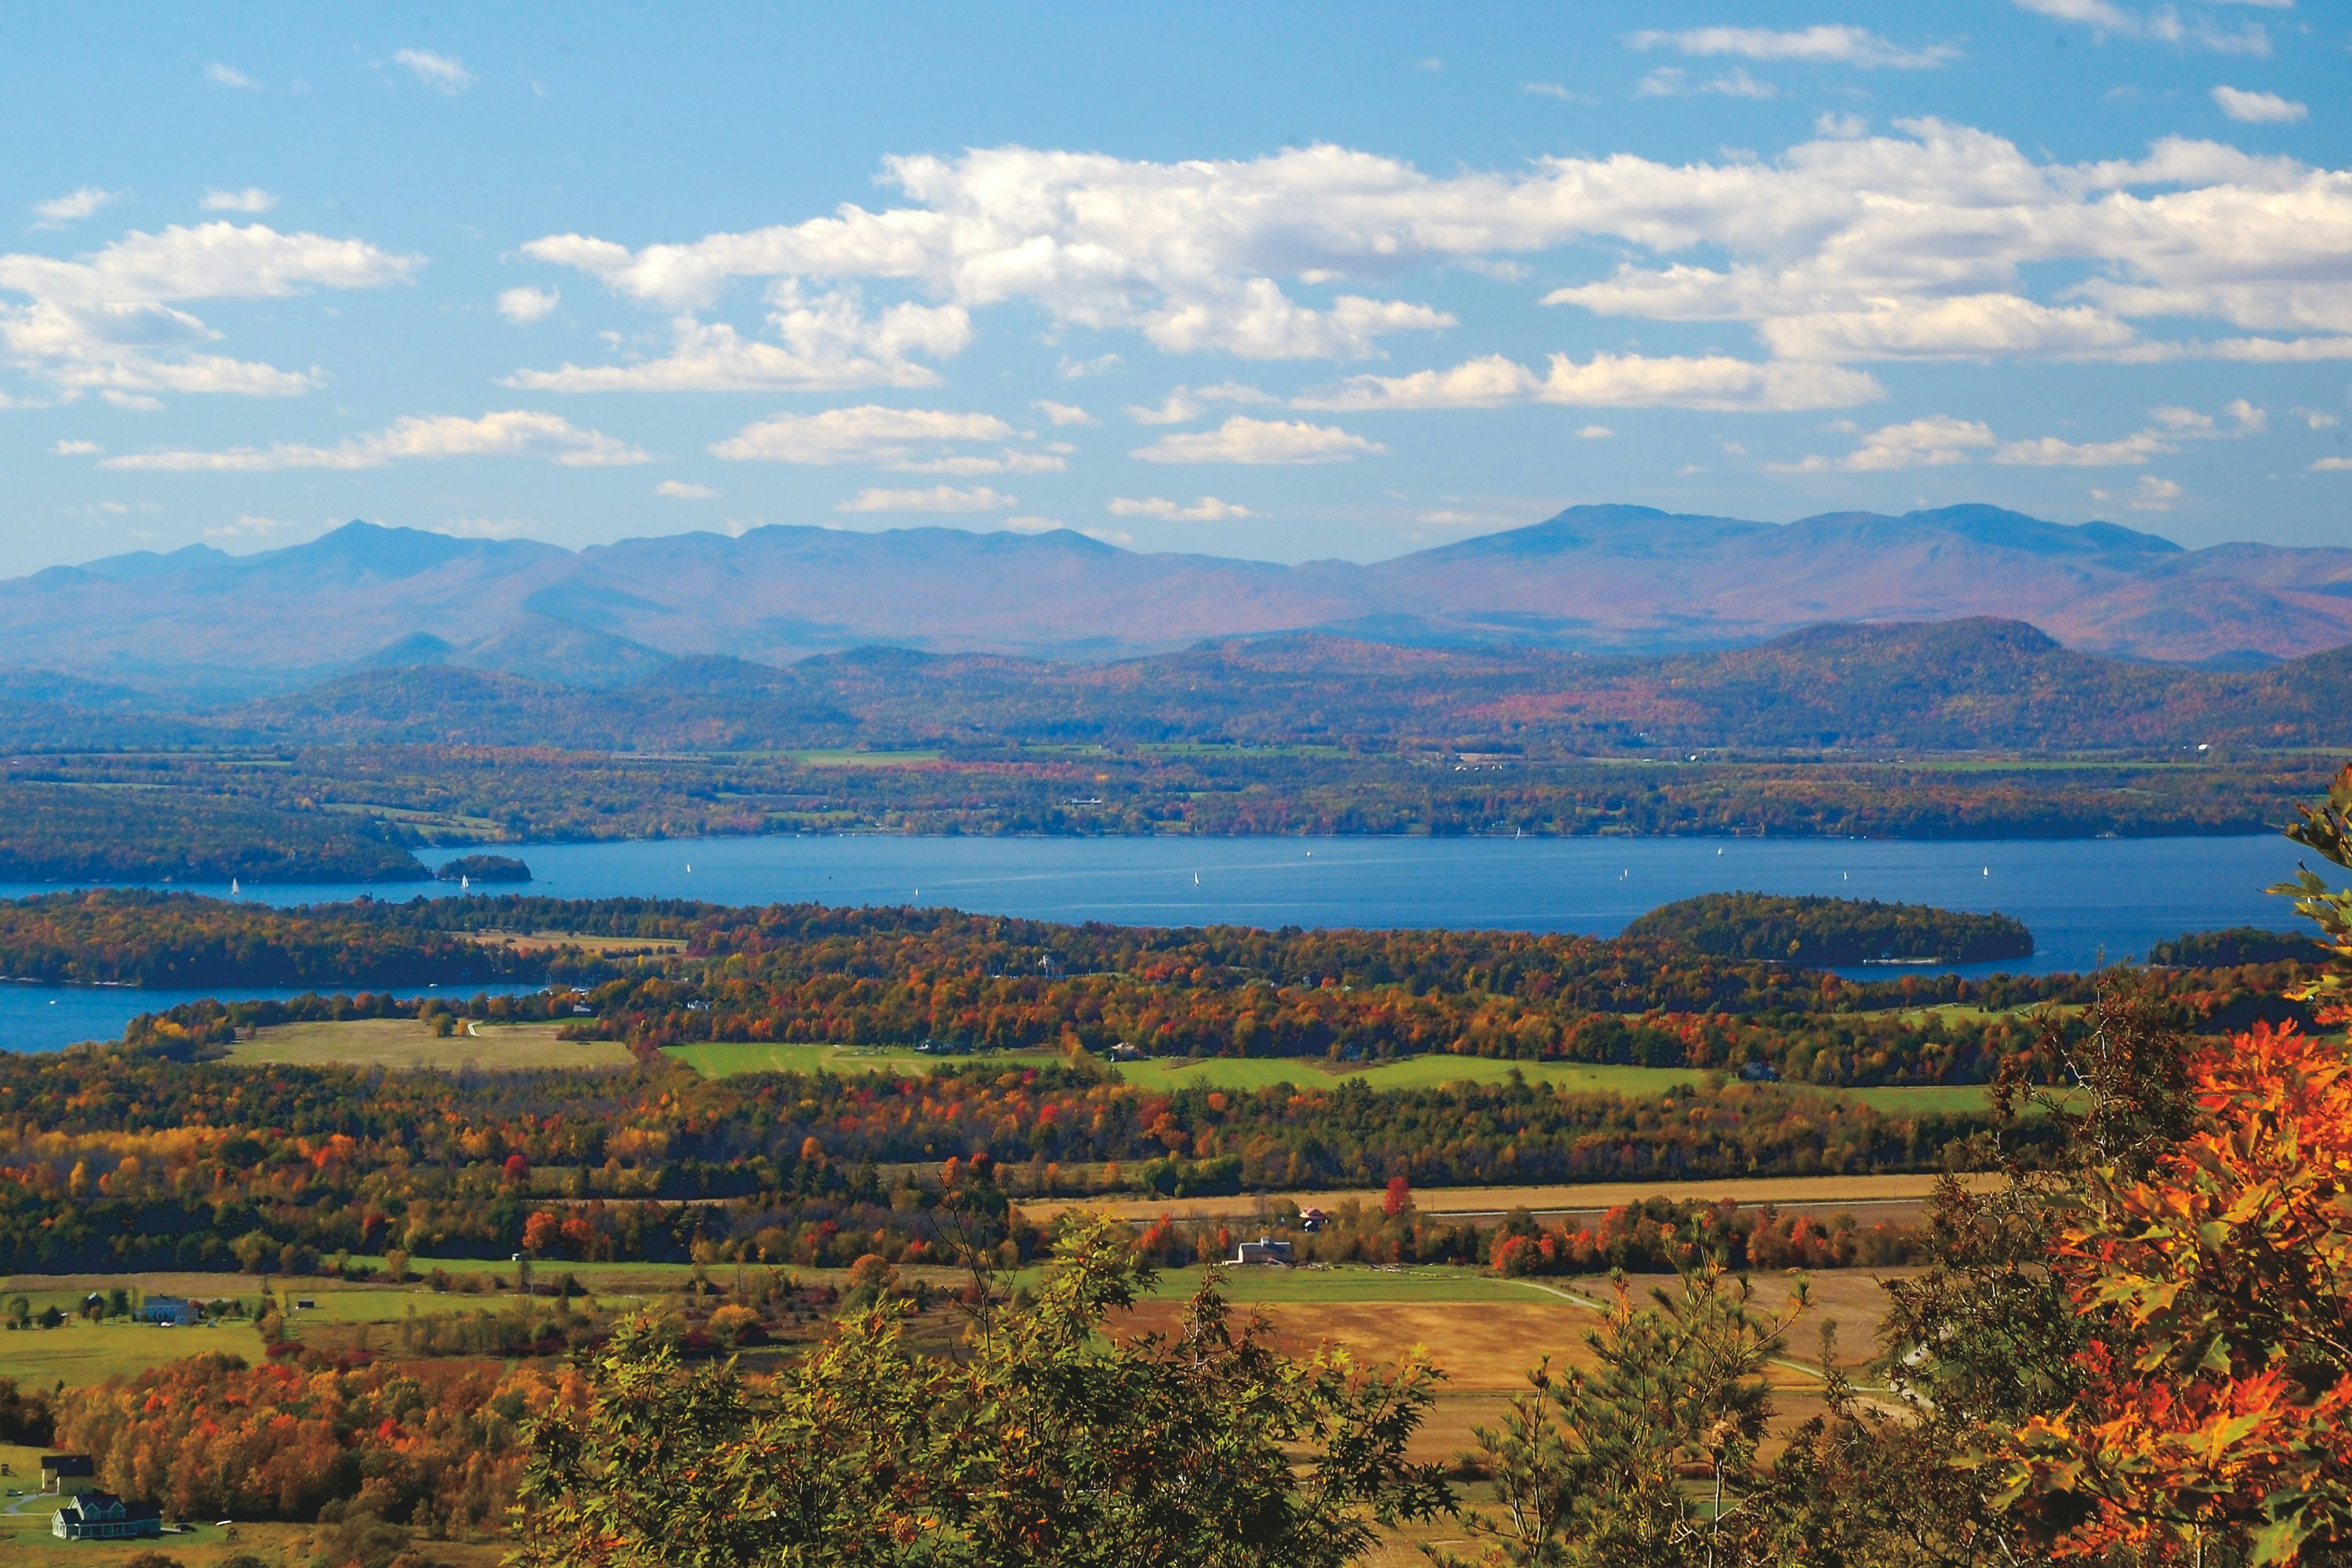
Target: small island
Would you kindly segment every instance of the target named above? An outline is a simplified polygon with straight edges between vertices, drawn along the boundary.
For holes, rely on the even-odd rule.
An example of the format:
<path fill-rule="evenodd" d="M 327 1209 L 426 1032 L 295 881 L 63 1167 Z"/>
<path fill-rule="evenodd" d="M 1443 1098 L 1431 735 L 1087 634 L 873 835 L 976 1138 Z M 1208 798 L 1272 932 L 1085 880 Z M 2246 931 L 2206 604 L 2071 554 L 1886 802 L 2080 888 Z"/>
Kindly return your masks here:
<path fill-rule="evenodd" d="M 2007 915 L 1970 913 L 1914 904 L 1737 892 L 1704 895 L 1660 907 L 1630 923 L 1624 935 L 1670 940 L 1713 956 L 1758 959 L 1812 965 L 1852 965 L 1882 963 L 1961 963 L 2024 957 L 2033 953 L 2032 935 L 2021 922 Z"/>
<path fill-rule="evenodd" d="M 497 883 L 525 883 L 533 879 L 530 868 L 523 860 L 513 857 L 488 854 L 472 854 L 454 858 L 439 867 L 435 874 L 438 880 L 446 882 L 469 881 Z"/>
<path fill-rule="evenodd" d="M 2171 941 L 2155 943 L 2149 950 L 2147 961 L 2151 965 L 2188 968 L 2212 968 L 2292 961 L 2314 964 L 2325 962 L 2328 950 L 2306 935 L 2249 926 L 2238 926 L 2218 931 L 2188 933 Z"/>

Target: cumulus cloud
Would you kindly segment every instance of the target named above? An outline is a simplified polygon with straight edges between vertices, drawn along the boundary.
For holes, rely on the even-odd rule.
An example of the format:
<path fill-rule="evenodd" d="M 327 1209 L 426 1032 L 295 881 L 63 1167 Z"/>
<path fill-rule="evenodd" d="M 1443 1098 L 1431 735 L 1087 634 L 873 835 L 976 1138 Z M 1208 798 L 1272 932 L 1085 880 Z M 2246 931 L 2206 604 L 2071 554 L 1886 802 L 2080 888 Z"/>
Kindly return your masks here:
<path fill-rule="evenodd" d="M 681 314 L 673 320 L 667 353 L 627 364 L 517 371 L 505 384 L 522 389 L 568 392 L 644 391 L 841 390 L 874 386 L 919 387 L 938 384 L 939 373 L 910 356 L 948 359 L 961 352 L 973 335 L 968 312 L 961 307 L 898 303 L 869 316 L 856 289 L 844 288 L 804 299 L 796 281 L 786 279 L 771 290 L 768 321 L 775 341 L 744 337 L 730 325 Z"/>
<path fill-rule="evenodd" d="M 394 52 L 394 60 L 405 68 L 424 85 L 446 95 L 456 96 L 476 85 L 477 79 L 457 56 L 413 48 L 402 48 Z"/>
<path fill-rule="evenodd" d="M 507 320 L 519 324 L 527 324 L 543 320 L 560 307 L 561 291 L 527 286 L 520 286 L 500 291 L 496 300 L 496 307 L 499 314 Z"/>
<path fill-rule="evenodd" d="M 52 446 L 51 450 L 56 456 L 66 457 L 93 455 L 104 450 L 100 444 L 83 439 L 61 439 Z"/>
<path fill-rule="evenodd" d="M 1174 386 L 1158 406 L 1130 405 L 1124 410 L 1131 421 L 1140 425 L 1156 426 L 1189 423 L 1207 416 L 1213 404 L 1268 405 L 1281 401 L 1260 389 L 1237 383 L 1229 382 L 1197 388 L 1182 385 Z"/>
<path fill-rule="evenodd" d="M 1250 519 L 1259 515 L 1248 507 L 1203 495 L 1190 506 L 1160 497 L 1141 499 L 1114 498 L 1107 508 L 1113 515 L 1148 518 L 1174 521 L 1215 521 Z"/>
<path fill-rule="evenodd" d="M 2133 510 L 2160 511 L 2168 510 L 2182 494 L 2182 487 L 2176 481 L 2153 476 L 2142 476 L 2134 495 L 2126 502 Z"/>
<path fill-rule="evenodd" d="M 1337 428 L 1299 421 L 1269 421 L 1235 414 L 1214 430 L 1170 435 L 1131 454 L 1143 460 L 1164 463 L 1216 462 L 1258 465 L 1313 464 L 1346 460 L 1360 455 L 1385 451 L 1384 446 Z"/>
<path fill-rule="evenodd" d="M 1603 354 L 1580 363 L 1565 354 L 1554 354 L 1543 377 L 1502 355 L 1485 356 L 1444 370 L 1427 370 L 1399 376 L 1360 375 L 1295 401 L 1297 406 L 1335 411 L 1485 407 L 1528 401 L 1581 406 L 1675 406 L 1721 411 L 1779 411 L 1848 406 L 1884 397 L 1884 388 L 1869 374 L 1827 364 L 1747 361 L 1720 355 L 1689 357 Z"/>
<path fill-rule="evenodd" d="M 1646 74 L 1636 87 L 1637 94 L 1647 97 L 1671 97 L 1707 94 L 1761 100 L 1778 97 L 1778 88 L 1754 78 L 1743 66 L 1706 80 L 1694 82 L 1687 72 L 1677 67 L 1662 67 Z"/>
<path fill-rule="evenodd" d="M 34 203 L 31 209 L 37 220 L 35 226 L 42 228 L 62 227 L 88 217 L 120 198 L 120 194 L 88 184 L 60 196 Z"/>
<path fill-rule="evenodd" d="M 1580 439 L 1612 439 L 1617 432 L 1608 426 L 1597 424 L 1589 424 L 1580 428 L 1575 434 Z"/>
<path fill-rule="evenodd" d="M 1096 417 L 1081 407 L 1047 399 L 1038 399 L 1034 405 L 1055 426 L 1090 426 L 1099 423 Z"/>
<path fill-rule="evenodd" d="M 1934 416 L 1882 427 L 1862 437 L 1854 450 L 1838 458 L 1811 456 L 1795 464 L 1771 465 L 1780 472 L 1843 471 L 1859 472 L 1890 471 L 1922 467 L 1944 467 L 1968 462 L 1972 452 L 1996 446 L 1997 438 L 1985 424 L 1942 416 Z"/>
<path fill-rule="evenodd" d="M 95 392 L 113 401 L 152 405 L 152 394 L 167 392 L 285 395 L 309 389 L 316 374 L 242 361 L 207 351 L 221 335 L 182 306 L 205 300 L 286 299 L 314 289 L 355 289 L 386 286 L 411 277 L 420 262 L 359 241 L 219 222 L 172 226 L 153 235 L 134 231 L 95 252 L 71 260 L 21 253 L 0 255 L 0 296 L 23 296 L 21 304 L 0 298 L 0 358 L 72 397 Z"/>
<path fill-rule="evenodd" d="M 2352 458 L 2331 457 L 2317 459 L 2309 466 L 2312 472 L 2338 472 L 2352 471 Z"/>
<path fill-rule="evenodd" d="M 2182 46 L 2194 46 L 2231 54 L 2266 55 L 2272 50 L 2267 31 L 2259 23 L 2248 23 L 2234 29 L 2224 29 L 2200 16 L 2185 20 L 2174 5 L 2161 5 L 2146 13 L 2127 9 L 2108 0 L 2015 0 L 2020 8 L 2056 20 L 2087 26 L 2101 35 Z M 2250 0 L 2251 4 L 2264 5 L 2268 0 Z"/>
<path fill-rule="evenodd" d="M 655 493 L 658 496 L 670 499 L 691 500 L 705 500 L 715 499 L 718 493 L 714 489 L 698 483 L 671 479 L 662 481 L 655 487 Z"/>
<path fill-rule="evenodd" d="M 257 216 L 270 211 L 278 203 L 278 198 L 273 194 L 257 186 L 248 186 L 239 190 L 210 189 L 200 199 L 201 209 L 209 212 L 231 212 Z"/>
<path fill-rule="evenodd" d="M 1672 31 L 1646 30 L 1629 35 L 1625 43 L 1638 50 L 1666 48 L 1689 56 L 1737 56 L 1755 60 L 1840 64 L 1864 68 L 1924 68 L 1940 66 L 1958 57 L 1958 50 L 1946 44 L 1914 49 L 1901 47 L 1859 26 L 1822 25 L 1791 30 L 1722 26 Z"/>
<path fill-rule="evenodd" d="M 709 449 L 729 460 L 761 460 L 814 466 L 855 465 L 919 473 L 973 475 L 1055 471 L 1066 467 L 1062 452 L 1002 446 L 993 454 L 962 450 L 970 446 L 1022 439 L 1023 433 L 992 415 L 862 405 L 806 415 L 782 415 L 751 426 Z"/>
<path fill-rule="evenodd" d="M 2352 187 L 2336 172 L 2207 142 L 2166 137 L 2139 158 L 2069 163 L 2032 156 L 1999 136 L 1932 119 L 1909 119 L 1875 136 L 1842 121 L 1774 156 L 1670 163 L 1631 155 L 1539 158 L 1520 168 L 1430 174 L 1393 158 L 1322 144 L 1244 160 L 1158 163 L 1015 147 L 888 160 L 883 175 L 904 199 L 763 228 L 635 247 L 585 235 L 551 235 L 525 247 L 536 259 L 588 275 L 640 305 L 701 320 L 741 279 L 785 280 L 811 289 L 860 283 L 899 289 L 934 311 L 1027 304 L 1061 330 L 1131 332 L 1165 352 L 1339 361 L 1386 353 L 1401 338 L 1448 325 L 1447 313 L 1402 296 L 1414 271 L 1605 244 L 1628 257 L 1612 274 L 1552 291 L 1549 300 L 1608 317 L 1746 323 L 1779 359 L 2041 356 L 2293 357 L 2315 340 L 2352 340 Z M 1072 375 L 1117 363 L 1101 356 L 1063 362 Z M 2198 336 L 2150 341 L 2144 322 Z M 969 329 L 961 315 L 937 323 L 944 338 Z"/>
<path fill-rule="evenodd" d="M 962 513 L 1008 510 L 1018 504 L 1017 498 L 1001 493 L 984 486 L 963 489 L 942 484 L 926 489 L 865 489 L 833 510 L 842 512 L 879 512 L 900 511 Z"/>
<path fill-rule="evenodd" d="M 202 74 L 205 79 L 216 85 L 245 90 L 259 90 L 261 83 L 226 63 L 214 62 L 204 67 Z"/>
<path fill-rule="evenodd" d="M 1993 460 L 2002 465 L 2043 467 L 2095 467 L 2144 464 L 2150 457 L 2174 452 L 2178 448 L 2154 430 L 2143 430 L 2111 441 L 2076 444 L 2053 437 L 2008 442 L 1995 455 Z"/>
<path fill-rule="evenodd" d="M 2291 123 L 2305 120 L 2308 115 L 2307 105 L 2273 93 L 2241 89 L 2226 85 L 2216 85 L 2211 93 L 2214 102 L 2229 119 L 2245 123 Z"/>
<path fill-rule="evenodd" d="M 331 447 L 289 443 L 217 450 L 170 449 L 104 458 L 101 467 L 119 469 L 193 472 L 262 472 L 302 468 L 350 470 L 377 468 L 400 460 L 481 456 L 536 456 L 570 467 L 621 466 L 651 461 L 648 453 L 594 430 L 583 430 L 551 414 L 519 410 L 490 413 L 474 419 L 453 416 L 404 417 L 379 431 L 349 438 Z"/>

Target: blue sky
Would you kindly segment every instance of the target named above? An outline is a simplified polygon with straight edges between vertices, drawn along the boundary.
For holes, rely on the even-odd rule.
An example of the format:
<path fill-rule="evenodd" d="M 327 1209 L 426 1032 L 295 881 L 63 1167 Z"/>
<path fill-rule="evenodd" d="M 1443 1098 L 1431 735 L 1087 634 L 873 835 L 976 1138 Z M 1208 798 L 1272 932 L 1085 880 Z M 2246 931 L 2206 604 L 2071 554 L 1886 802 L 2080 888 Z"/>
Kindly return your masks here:
<path fill-rule="evenodd" d="M 1143 549 L 1370 560 L 1606 500 L 1764 518 L 1986 500 L 2070 521 L 2105 516 L 2189 542 L 2350 543 L 2352 388 L 2352 14 L 2324 5 L 2028 0 L 1893 6 L 1727 5 L 740 7 L 494 6 L 431 14 L 344 6 L 60 7 L 18 18 L 0 116 L 10 144 L 0 255 L 0 572 L 199 542 L 242 552 L 298 542 L 347 519 L 582 544 L 636 534 L 762 525 L 1071 527 Z"/>

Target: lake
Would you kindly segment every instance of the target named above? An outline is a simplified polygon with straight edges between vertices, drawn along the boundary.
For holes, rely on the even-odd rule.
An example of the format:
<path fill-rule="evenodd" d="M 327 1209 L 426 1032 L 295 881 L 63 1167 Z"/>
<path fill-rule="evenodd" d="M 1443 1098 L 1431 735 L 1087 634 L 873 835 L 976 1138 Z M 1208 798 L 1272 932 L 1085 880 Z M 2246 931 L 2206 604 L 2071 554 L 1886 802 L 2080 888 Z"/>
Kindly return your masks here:
<path fill-rule="evenodd" d="M 2286 901 L 2261 891 L 2315 858 L 2279 837 L 1958 842 L 1883 840 L 1635 838 L 1228 838 L 928 837 L 863 835 L 498 846 L 529 862 L 538 879 L 516 889 L 562 897 L 672 896 L 727 903 L 927 904 L 1054 921 L 1132 923 L 1484 928 L 1611 934 L 1650 908 L 1703 891 L 1742 890 L 1878 899 L 2008 913 L 2025 921 L 2037 939 L 2033 959 L 1990 967 L 2047 973 L 2144 955 L 2150 943 L 2189 931 L 2247 923 L 2290 931 L 2299 924 Z M 131 1016 L 186 997 L 177 993 L 0 985 L 0 1043 L 13 1049 L 49 1049 L 73 1039 L 116 1037 Z M 454 885 L 246 887 L 241 896 L 283 904 L 349 898 L 460 897 Z M 0 897 L 54 890 L 38 885 L 0 885 Z M 1851 973 L 1881 976 L 1924 971 L 1876 968 Z"/>

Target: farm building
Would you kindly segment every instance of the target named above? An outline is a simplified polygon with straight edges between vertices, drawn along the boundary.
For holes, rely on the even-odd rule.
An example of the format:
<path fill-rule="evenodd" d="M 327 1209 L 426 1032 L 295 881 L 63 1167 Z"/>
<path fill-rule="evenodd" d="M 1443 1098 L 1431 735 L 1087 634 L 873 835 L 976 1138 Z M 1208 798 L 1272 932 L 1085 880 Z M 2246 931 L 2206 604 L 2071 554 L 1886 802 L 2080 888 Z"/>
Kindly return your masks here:
<path fill-rule="evenodd" d="M 165 1295 L 151 1295 L 142 1301 L 138 1310 L 138 1320 L 145 1323 L 171 1326 L 191 1326 L 202 1322 L 202 1313 L 196 1303 L 185 1298 Z"/>
<path fill-rule="evenodd" d="M 89 1454 L 48 1454 L 41 1456 L 39 1463 L 43 1491 L 71 1497 L 95 1487 L 94 1461 Z"/>
<path fill-rule="evenodd" d="M 66 1503 L 53 1517 L 52 1534 L 64 1540 L 115 1540 L 161 1537 L 162 1530 L 161 1511 L 156 1504 L 130 1502 L 105 1491 L 90 1490 Z"/>
<path fill-rule="evenodd" d="M 1237 1265 L 1268 1265 L 1287 1266 L 1293 1262 L 1293 1244 L 1286 1240 L 1278 1240 L 1263 1236 L 1255 1241 L 1244 1241 L 1239 1244 L 1236 1257 L 1232 1261 Z"/>

